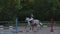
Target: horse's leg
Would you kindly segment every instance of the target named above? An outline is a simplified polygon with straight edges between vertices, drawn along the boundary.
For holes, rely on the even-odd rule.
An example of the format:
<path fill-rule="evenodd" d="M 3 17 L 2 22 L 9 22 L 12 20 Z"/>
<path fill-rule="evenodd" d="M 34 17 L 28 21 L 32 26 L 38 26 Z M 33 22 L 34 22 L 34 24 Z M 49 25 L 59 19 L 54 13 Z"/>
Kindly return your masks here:
<path fill-rule="evenodd" d="M 30 30 L 33 30 L 34 28 L 34 26 L 32 25 L 30 25 Z"/>
<path fill-rule="evenodd" d="M 41 29 L 41 26 L 39 25 L 37 25 L 37 30 Z"/>
<path fill-rule="evenodd" d="M 30 31 L 32 29 L 30 24 Z"/>

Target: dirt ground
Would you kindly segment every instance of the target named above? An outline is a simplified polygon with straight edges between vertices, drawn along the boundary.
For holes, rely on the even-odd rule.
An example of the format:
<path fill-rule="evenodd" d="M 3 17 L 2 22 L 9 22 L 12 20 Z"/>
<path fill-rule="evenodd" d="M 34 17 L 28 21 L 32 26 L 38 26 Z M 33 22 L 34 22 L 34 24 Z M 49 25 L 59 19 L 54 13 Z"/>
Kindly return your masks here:
<path fill-rule="evenodd" d="M 42 29 L 36 30 L 36 29 L 33 31 L 27 29 L 28 31 L 26 31 L 26 29 L 24 27 L 20 27 L 18 29 L 19 32 L 18 33 L 15 33 L 16 31 L 15 29 L 10 29 L 11 30 L 7 29 L 5 30 L 4 28 L 3 30 L 0 30 L 0 34 L 60 34 L 60 27 L 55 27 L 53 28 L 53 32 L 52 33 L 50 27 L 44 27 Z M 28 32 L 29 31 L 29 32 Z"/>

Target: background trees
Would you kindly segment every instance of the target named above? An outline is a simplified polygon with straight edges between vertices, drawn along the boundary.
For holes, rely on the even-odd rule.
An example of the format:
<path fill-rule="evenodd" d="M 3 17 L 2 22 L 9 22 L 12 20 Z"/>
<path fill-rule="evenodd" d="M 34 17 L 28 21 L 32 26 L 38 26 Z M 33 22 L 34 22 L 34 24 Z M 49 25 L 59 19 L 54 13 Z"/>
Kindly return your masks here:
<path fill-rule="evenodd" d="M 15 20 L 16 16 L 20 17 L 19 18 L 19 20 L 24 20 L 26 16 L 29 16 L 32 12 L 34 14 L 34 18 L 36 18 L 43 21 L 49 21 L 51 18 L 52 16 L 55 21 L 60 21 L 60 17 L 59 19 L 60 15 L 59 17 L 60 13 L 60 0 L 0 0 L 0 20 Z"/>

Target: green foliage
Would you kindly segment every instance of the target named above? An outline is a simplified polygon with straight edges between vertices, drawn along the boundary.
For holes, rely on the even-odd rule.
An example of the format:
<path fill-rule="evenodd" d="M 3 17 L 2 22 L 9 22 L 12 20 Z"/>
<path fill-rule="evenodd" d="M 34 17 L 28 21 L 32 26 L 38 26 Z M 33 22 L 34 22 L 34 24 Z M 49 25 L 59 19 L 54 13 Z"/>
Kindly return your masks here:
<path fill-rule="evenodd" d="M 40 20 L 45 20 L 43 21 L 47 20 L 50 20 L 52 16 L 54 19 L 55 20 L 60 20 L 59 16 L 60 18 L 59 14 L 60 16 L 60 4 L 59 0 L 31 0 L 33 1 L 27 0 L 0 0 L 0 20 L 5 20 L 3 19 L 8 20 L 15 20 L 16 16 L 20 17 L 19 18 L 19 20 L 24 20 L 26 16 L 29 16 L 32 12 L 34 14 L 34 18 L 36 18 Z"/>
<path fill-rule="evenodd" d="M 2 4 L 3 2 L 3 4 L 0 14 L 0 20 L 13 20 L 17 13 L 15 6 L 15 5 L 14 1 L 16 0 L 3 0 Z"/>

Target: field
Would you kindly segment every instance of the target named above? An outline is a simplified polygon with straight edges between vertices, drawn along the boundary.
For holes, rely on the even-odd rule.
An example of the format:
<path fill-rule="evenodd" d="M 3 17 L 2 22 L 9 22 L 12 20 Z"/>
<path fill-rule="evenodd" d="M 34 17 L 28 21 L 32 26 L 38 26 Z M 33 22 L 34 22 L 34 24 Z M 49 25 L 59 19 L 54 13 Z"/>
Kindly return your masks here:
<path fill-rule="evenodd" d="M 54 27 L 54 28 L 53 32 L 50 31 L 50 27 L 45 27 L 40 30 L 36 32 L 18 32 L 21 34 L 60 34 L 60 33 L 59 30 L 60 32 L 60 27 Z"/>
<path fill-rule="evenodd" d="M 24 28 L 25 27 L 19 27 L 19 32 L 17 34 L 56 34 L 60 34 L 60 27 L 54 27 L 53 32 L 49 31 L 51 30 L 50 27 L 43 27 L 43 28 L 39 30 L 26 32 Z M 15 29 L 14 29 L 11 31 L 8 30 L 10 29 L 5 29 L 7 30 L 3 30 L 1 31 L 0 29 L 0 34 L 16 34 L 15 32 Z"/>
<path fill-rule="evenodd" d="M 16 28 L 13 29 L 0 29 L 0 34 L 60 34 L 60 24 L 59 23 L 54 23 L 53 32 L 51 32 L 51 27 L 49 27 L 49 23 L 43 23 L 44 27 L 38 30 L 34 29 L 34 31 L 29 30 L 28 28 L 26 31 L 25 27 L 27 25 L 27 23 L 20 23 L 18 24 L 18 33 L 16 33 Z M 13 25 L 15 25 L 13 24 Z M 14 26 L 14 27 L 16 27 Z M 7 25 L 8 26 L 8 25 Z"/>

